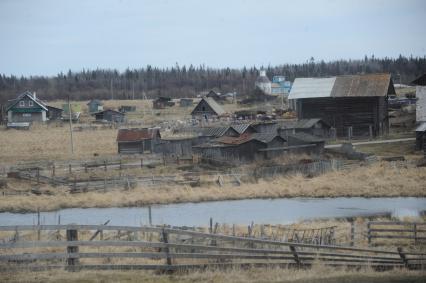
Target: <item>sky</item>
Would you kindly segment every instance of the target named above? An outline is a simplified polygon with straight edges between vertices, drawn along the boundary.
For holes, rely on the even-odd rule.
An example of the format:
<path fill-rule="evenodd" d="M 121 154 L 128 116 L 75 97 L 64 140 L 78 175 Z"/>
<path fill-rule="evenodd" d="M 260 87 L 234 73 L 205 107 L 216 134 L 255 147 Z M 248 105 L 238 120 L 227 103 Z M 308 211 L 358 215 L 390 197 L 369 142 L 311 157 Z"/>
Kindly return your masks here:
<path fill-rule="evenodd" d="M 417 56 L 426 56 L 426 0 L 292 0 L 203 0 L 75 0 L 71 1 L 43 0 L 0 0 L 0 74 L 21 76 L 38 75 L 52 76 L 62 72 L 101 68 L 124 70 L 128 68 L 140 68 L 149 65 L 166 68 L 176 65 L 202 65 L 213 67 L 273 66 L 288 63 L 304 63 L 312 57 L 316 60 L 361 59 L 366 55 L 375 57 Z"/>

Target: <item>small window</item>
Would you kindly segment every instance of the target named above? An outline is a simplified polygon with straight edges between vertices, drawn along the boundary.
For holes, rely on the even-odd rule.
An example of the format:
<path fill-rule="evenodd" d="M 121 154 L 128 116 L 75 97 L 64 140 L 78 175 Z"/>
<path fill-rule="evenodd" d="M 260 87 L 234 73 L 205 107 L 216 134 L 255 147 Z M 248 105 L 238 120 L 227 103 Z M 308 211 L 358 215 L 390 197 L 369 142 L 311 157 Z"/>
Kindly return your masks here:
<path fill-rule="evenodd" d="M 29 101 L 29 106 L 33 106 L 33 104 L 34 106 L 33 101 Z"/>
<path fill-rule="evenodd" d="M 23 115 L 21 116 L 26 117 L 31 117 L 32 116 L 31 113 L 23 113 Z"/>
<path fill-rule="evenodd" d="M 20 101 L 19 105 L 23 107 L 24 105 L 25 107 L 25 101 Z"/>

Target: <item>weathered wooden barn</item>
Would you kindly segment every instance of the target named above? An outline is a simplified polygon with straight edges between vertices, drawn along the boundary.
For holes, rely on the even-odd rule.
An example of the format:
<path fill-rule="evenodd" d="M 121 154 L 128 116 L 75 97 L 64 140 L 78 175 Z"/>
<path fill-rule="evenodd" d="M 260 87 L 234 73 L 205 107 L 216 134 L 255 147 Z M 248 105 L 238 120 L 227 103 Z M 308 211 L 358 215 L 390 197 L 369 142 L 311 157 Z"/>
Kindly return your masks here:
<path fill-rule="evenodd" d="M 223 136 L 207 143 L 193 147 L 194 152 L 198 154 L 203 158 L 207 160 L 217 161 L 238 162 L 250 162 L 255 160 L 272 158 L 277 156 L 277 152 L 261 151 L 259 150 L 264 149 L 282 147 L 286 146 L 286 140 L 276 134 L 270 133 L 257 133 L 253 134 L 245 134 L 237 137 L 227 136 Z"/>
<path fill-rule="evenodd" d="M 48 117 L 47 115 L 48 111 L 47 104 L 42 101 L 36 97 L 36 92 L 32 93 L 28 91 L 21 94 L 8 105 L 6 109 L 7 114 L 9 123 L 24 122 L 43 122 L 47 121 Z"/>
<path fill-rule="evenodd" d="M 98 112 L 103 111 L 103 104 L 100 100 L 96 99 L 91 99 L 87 104 L 89 112 L 90 113 L 94 113 Z"/>
<path fill-rule="evenodd" d="M 279 124 L 278 132 L 281 136 L 285 137 L 290 134 L 299 133 L 306 133 L 315 136 L 326 138 L 330 138 L 330 133 L 331 127 L 329 124 L 318 118 L 314 118 L 310 119 L 305 119 L 294 121 L 290 121 Z"/>
<path fill-rule="evenodd" d="M 142 128 L 140 129 L 119 129 L 117 136 L 118 154 L 141 154 L 147 151 L 153 153 L 156 145 L 161 140 L 160 130 L 157 128 Z"/>
<path fill-rule="evenodd" d="M 200 143 L 199 137 L 169 137 L 167 138 L 162 138 L 155 144 L 154 148 L 154 152 L 157 153 L 162 154 L 166 156 L 174 156 L 185 157 L 192 156 L 193 150 L 192 152 L 192 147 Z"/>
<path fill-rule="evenodd" d="M 342 76 L 327 78 L 296 78 L 289 96 L 289 100 L 295 100 L 296 108 L 298 119 L 320 118 L 335 129 L 338 137 L 355 136 L 378 136 L 388 133 L 389 128 L 388 111 L 388 94 L 395 94 L 395 90 L 393 84 L 390 74 L 371 74 L 367 75 L 356 75 Z"/>
<path fill-rule="evenodd" d="M 153 108 L 156 109 L 164 109 L 167 107 L 171 107 L 175 105 L 171 98 L 167 97 L 158 97 L 157 99 L 153 100 Z"/>
<path fill-rule="evenodd" d="M 195 107 L 191 113 L 191 114 L 194 119 L 198 118 L 202 118 L 207 119 L 216 117 L 216 118 L 225 114 L 225 110 L 212 98 L 202 98 L 198 104 Z"/>
<path fill-rule="evenodd" d="M 313 154 L 311 153 L 319 154 L 323 152 L 325 143 L 325 139 L 317 136 L 302 132 L 294 133 L 286 135 L 286 138 L 288 142 L 288 146 L 293 148 L 291 148 L 290 152 L 294 153 L 298 153 Z"/>
<path fill-rule="evenodd" d="M 94 118 L 98 121 L 105 121 L 115 123 L 123 123 L 125 120 L 125 114 L 111 109 L 108 109 L 103 111 L 91 114 L 96 117 Z"/>

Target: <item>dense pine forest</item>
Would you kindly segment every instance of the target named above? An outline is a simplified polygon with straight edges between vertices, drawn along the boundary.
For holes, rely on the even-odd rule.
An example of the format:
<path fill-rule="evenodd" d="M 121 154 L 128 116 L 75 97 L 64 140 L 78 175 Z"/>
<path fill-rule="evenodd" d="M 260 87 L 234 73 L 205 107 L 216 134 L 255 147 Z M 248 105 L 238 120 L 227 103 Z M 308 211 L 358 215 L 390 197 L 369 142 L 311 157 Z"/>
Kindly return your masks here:
<path fill-rule="evenodd" d="M 319 77 L 350 74 L 375 73 L 391 73 L 395 83 L 409 84 L 414 78 L 426 72 L 426 57 L 408 57 L 400 56 L 395 59 L 387 58 L 366 57 L 362 60 L 342 60 L 329 62 L 317 61 L 313 58 L 302 64 L 287 64 L 276 66 L 254 67 L 235 69 L 228 68 L 216 69 L 203 66 L 181 66 L 177 64 L 170 68 L 160 68 L 149 66 L 138 69 L 128 69 L 123 72 L 107 69 L 85 70 L 78 72 L 69 71 L 53 77 L 38 76 L 22 77 L 0 75 L 0 105 L 25 90 L 36 91 L 39 97 L 46 100 L 65 99 L 69 96 L 73 100 L 85 100 L 93 98 L 106 99 L 139 99 L 145 95 L 149 98 L 161 96 L 167 96 L 175 98 L 182 97 L 194 97 L 202 91 L 214 89 L 224 92 L 235 91 L 243 96 L 253 91 L 255 80 L 262 68 L 266 69 L 269 79 L 274 75 L 283 75 L 292 81 L 297 77 Z"/>

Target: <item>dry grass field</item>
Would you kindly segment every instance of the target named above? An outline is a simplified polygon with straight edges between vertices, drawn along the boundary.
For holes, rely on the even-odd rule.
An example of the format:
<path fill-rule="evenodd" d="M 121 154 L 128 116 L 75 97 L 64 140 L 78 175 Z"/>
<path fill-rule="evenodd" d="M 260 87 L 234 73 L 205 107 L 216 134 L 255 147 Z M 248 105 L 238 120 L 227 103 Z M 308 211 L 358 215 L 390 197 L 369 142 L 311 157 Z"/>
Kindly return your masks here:
<path fill-rule="evenodd" d="M 324 283 L 357 283 L 361 282 L 378 283 L 400 283 L 404 282 L 417 283 L 425 282 L 426 274 L 424 271 L 412 271 L 396 269 L 390 271 L 380 272 L 373 271 L 371 268 L 355 269 L 349 270 L 341 268 L 333 268 L 317 265 L 311 269 L 305 270 L 270 268 L 259 268 L 199 271 L 187 273 L 183 273 L 164 274 L 147 271 L 92 271 L 70 272 L 58 270 L 54 271 L 36 272 L 18 272 L 0 273 L 0 278 L 2 282 L 110 282 L 157 282 L 161 283 L 178 282 L 204 282 L 208 283 L 225 282 L 291 282 Z"/>
<path fill-rule="evenodd" d="M 338 171 L 311 178 L 307 178 L 301 175 L 285 177 L 279 177 L 272 180 L 261 180 L 256 183 L 245 183 L 240 186 L 227 185 L 223 187 L 215 186 L 203 186 L 199 187 L 179 186 L 138 187 L 130 190 L 117 189 L 109 192 L 91 192 L 76 194 L 70 194 L 59 188 L 47 187 L 52 195 L 13 195 L 0 198 L 0 211 L 12 211 L 16 212 L 35 211 L 39 208 L 46 212 L 62 208 L 81 207 L 108 207 L 141 206 L 151 204 L 161 204 L 187 202 L 195 202 L 236 199 L 299 197 L 353 197 L 357 196 L 370 197 L 426 196 L 425 182 L 426 178 L 426 167 L 412 168 L 395 168 L 388 163 L 384 162 L 367 167 L 361 167 L 348 171 Z M 19 187 L 19 183 L 10 185 Z"/>

